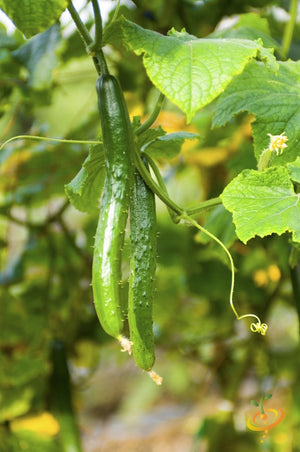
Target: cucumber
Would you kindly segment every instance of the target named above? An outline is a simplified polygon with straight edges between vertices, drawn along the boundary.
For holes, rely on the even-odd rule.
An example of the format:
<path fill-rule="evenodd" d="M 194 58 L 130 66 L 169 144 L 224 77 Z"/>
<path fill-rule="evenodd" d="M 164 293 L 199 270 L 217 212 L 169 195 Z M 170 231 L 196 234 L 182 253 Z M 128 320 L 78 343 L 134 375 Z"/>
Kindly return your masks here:
<path fill-rule="evenodd" d="M 133 158 L 134 142 L 133 133 L 124 97 L 120 86 L 116 78 L 110 74 L 103 74 L 98 78 L 96 87 L 98 98 L 98 103 L 105 157 L 105 168 L 106 172 L 104 186 L 100 206 L 100 211 L 94 246 L 92 277 L 92 283 L 95 308 L 101 324 L 106 333 L 119 340 L 123 327 L 123 319 L 120 302 L 121 260 L 124 235 L 127 219 L 133 176 Z"/>
<path fill-rule="evenodd" d="M 131 257 L 130 263 L 131 271 L 129 285 L 128 318 L 133 355 L 136 363 L 140 368 L 147 371 L 151 371 L 155 361 L 154 338 L 153 334 L 152 305 L 154 290 L 154 278 L 156 267 L 156 221 L 155 200 L 153 192 L 150 190 L 138 172 L 136 171 L 134 177 L 134 184 L 130 207 L 130 223 Z"/>

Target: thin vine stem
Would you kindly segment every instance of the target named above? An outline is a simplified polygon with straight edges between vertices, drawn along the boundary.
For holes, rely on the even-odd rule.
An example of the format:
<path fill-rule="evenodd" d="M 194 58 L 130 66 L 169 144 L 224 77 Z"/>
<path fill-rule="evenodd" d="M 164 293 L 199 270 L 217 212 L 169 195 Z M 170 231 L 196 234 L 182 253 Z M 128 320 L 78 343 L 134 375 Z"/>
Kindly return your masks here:
<path fill-rule="evenodd" d="M 71 144 L 100 144 L 103 142 L 101 141 L 97 141 L 81 140 L 63 139 L 43 137 L 31 135 L 19 135 L 6 140 L 0 147 L 0 151 L 8 144 L 13 141 L 24 139 L 28 139 L 32 140 L 43 141 L 55 142 Z"/>
<path fill-rule="evenodd" d="M 163 102 L 165 98 L 165 95 L 161 92 L 158 96 L 156 103 L 153 110 L 151 114 L 144 123 L 135 130 L 135 134 L 138 136 L 139 135 L 151 127 L 156 120 L 161 110 Z"/>
<path fill-rule="evenodd" d="M 165 183 L 161 174 L 157 166 L 153 160 L 149 155 L 145 153 L 144 155 L 155 176 L 156 179 L 161 190 L 168 196 L 168 192 Z M 180 220 L 178 216 L 172 209 L 168 208 L 169 214 L 171 218 L 174 223 L 178 223 Z"/>
<path fill-rule="evenodd" d="M 101 49 L 102 43 L 103 30 L 102 25 L 102 20 L 101 13 L 99 5 L 98 0 L 92 0 L 92 5 L 94 13 L 95 25 L 95 30 L 94 45 L 96 50 Z"/>
<path fill-rule="evenodd" d="M 220 197 L 215 197 L 202 202 L 196 207 L 190 209 L 186 209 L 186 213 L 190 216 L 192 216 L 197 215 L 205 210 L 208 210 L 222 204 L 222 201 Z"/>
<path fill-rule="evenodd" d="M 230 252 L 224 244 L 215 236 L 196 222 L 196 221 L 186 214 L 181 215 L 181 219 L 186 221 L 194 226 L 203 233 L 220 245 L 226 254 L 228 258 L 230 263 L 231 273 L 231 280 L 230 293 L 229 300 L 231 308 L 235 315 L 238 320 L 240 320 L 249 317 L 255 318 L 257 321 L 257 323 L 253 323 L 249 326 L 252 332 L 258 332 L 265 336 L 268 327 L 265 323 L 262 324 L 260 318 L 256 315 L 251 313 L 240 316 L 237 311 L 234 305 L 233 301 L 233 297 L 235 282 L 235 271 L 233 259 Z"/>
<path fill-rule="evenodd" d="M 118 14 L 120 7 L 120 0 L 118 0 L 118 3 L 116 7 L 112 18 L 109 24 L 110 25 L 112 25 L 115 21 L 118 15 Z"/>
<path fill-rule="evenodd" d="M 80 17 L 72 2 L 73 1 L 69 1 L 68 8 L 68 10 L 77 28 L 78 32 L 79 32 L 88 52 L 92 57 L 94 65 L 99 76 L 101 74 L 102 70 L 101 66 L 97 57 L 90 51 L 90 47 L 92 47 L 94 42 L 90 34 Z"/>
<path fill-rule="evenodd" d="M 145 167 L 138 151 L 135 149 L 134 156 L 134 163 L 137 169 L 147 185 L 164 203 L 168 207 L 174 211 L 177 215 L 181 216 L 184 212 L 184 210 L 178 206 L 175 202 L 171 200 L 167 194 L 160 188 L 152 178 L 150 174 Z"/>
<path fill-rule="evenodd" d="M 85 25 L 82 21 L 79 15 L 72 2 L 71 0 L 68 5 L 68 10 L 80 34 L 86 46 L 87 47 L 89 47 L 92 43 L 93 45 L 93 40 L 90 34 Z"/>
<path fill-rule="evenodd" d="M 286 25 L 283 37 L 282 49 L 282 53 L 285 59 L 286 58 L 287 58 L 290 48 L 294 31 L 295 26 L 297 17 L 298 1 L 299 0 L 291 0 L 290 3 L 290 8 L 289 12 L 290 16 L 289 20 Z"/>
<path fill-rule="evenodd" d="M 99 5 L 98 0 L 92 0 L 92 4 L 93 8 L 95 24 L 95 35 L 93 43 L 89 45 L 88 49 L 92 56 L 94 58 L 97 60 L 99 69 L 100 69 L 100 73 L 104 74 L 108 74 L 109 72 L 105 57 L 102 48 L 103 31 L 101 11 Z"/>
<path fill-rule="evenodd" d="M 217 198 L 212 198 L 208 200 L 201 202 L 197 207 L 189 209 L 183 209 L 178 206 L 177 205 L 178 209 L 181 209 L 181 212 L 187 214 L 188 216 L 192 216 L 197 215 L 205 211 L 222 204 L 221 198 L 219 197 Z M 168 196 L 168 192 L 165 183 L 157 166 L 153 159 L 145 152 L 145 156 L 153 172 L 161 190 Z M 172 218 L 177 224 L 179 220 L 178 216 L 171 215 Z"/>

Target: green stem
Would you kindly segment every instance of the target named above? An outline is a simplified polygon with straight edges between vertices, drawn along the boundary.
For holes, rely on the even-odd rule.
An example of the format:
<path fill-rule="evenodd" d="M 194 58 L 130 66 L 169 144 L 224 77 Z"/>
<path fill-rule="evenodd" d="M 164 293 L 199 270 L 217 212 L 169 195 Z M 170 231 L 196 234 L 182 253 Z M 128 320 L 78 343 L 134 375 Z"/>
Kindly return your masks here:
<path fill-rule="evenodd" d="M 292 286 L 294 299 L 298 315 L 299 323 L 300 326 L 300 263 L 298 263 L 298 264 L 294 266 L 290 266 L 290 271 Z"/>
<path fill-rule="evenodd" d="M 221 198 L 219 197 L 215 197 L 217 198 L 212 198 L 208 200 L 201 202 L 197 207 L 189 209 L 186 210 L 186 213 L 190 216 L 198 215 L 200 213 L 204 211 L 215 207 L 221 204 L 222 204 Z"/>
<path fill-rule="evenodd" d="M 102 43 L 103 33 L 102 20 L 101 13 L 99 5 L 98 0 L 92 0 L 92 4 L 94 13 L 95 27 L 95 37 L 93 43 L 89 46 L 88 50 L 97 61 L 98 62 L 98 66 L 100 73 L 105 74 L 109 73 L 106 61 L 102 49 Z"/>
<path fill-rule="evenodd" d="M 262 396 L 260 400 L 260 404 L 259 405 L 260 409 L 260 413 L 262 414 L 266 413 L 264 411 L 263 404 L 264 396 Z"/>
<path fill-rule="evenodd" d="M 181 211 L 189 216 L 191 216 L 199 214 L 206 210 L 207 210 L 221 204 L 222 202 L 220 198 L 214 198 L 201 202 L 196 208 L 190 209 L 186 209 L 185 211 L 178 206 L 177 206 Z M 151 157 L 145 152 L 145 156 L 150 166 L 154 173 L 156 179 L 160 188 L 164 193 L 164 194 L 168 196 L 168 192 L 165 183 L 157 166 Z M 175 223 L 179 223 L 180 219 L 178 215 L 174 215 L 173 210 L 169 209 L 170 216 Z"/>
<path fill-rule="evenodd" d="M 238 319 L 242 318 L 238 315 L 238 314 L 233 304 L 233 294 L 234 290 L 235 278 L 234 276 L 235 272 L 233 260 L 231 255 L 229 251 L 225 245 L 218 238 L 201 226 L 194 220 L 188 215 L 186 214 L 187 215 L 182 215 L 182 219 L 183 219 L 187 221 L 194 226 L 199 230 L 219 244 L 224 251 L 226 253 L 230 263 L 231 272 L 232 278 L 231 277 L 230 298 L 230 303 L 233 311 L 237 318 Z"/>
<path fill-rule="evenodd" d="M 28 139 L 40 141 L 44 141 L 55 142 L 71 144 L 98 144 L 102 143 L 101 141 L 77 140 L 52 138 L 44 137 L 29 135 L 19 135 L 11 138 L 5 141 L 0 147 L 0 151 L 8 144 L 13 141 L 21 139 Z"/>
<path fill-rule="evenodd" d="M 173 210 L 176 214 L 180 216 L 184 214 L 184 210 L 178 206 L 175 202 L 173 202 L 165 192 L 156 184 L 149 173 L 145 167 L 139 154 L 137 149 L 134 154 L 134 162 L 137 169 L 148 186 L 164 203 L 168 207 Z"/>
<path fill-rule="evenodd" d="M 66 350 L 64 344 L 59 341 L 55 341 L 52 346 L 52 367 L 51 390 L 51 401 L 52 409 L 60 427 L 59 438 L 62 452 L 83 452 L 80 439 L 80 436 L 76 419 L 73 406 L 71 381 L 68 367 Z"/>
<path fill-rule="evenodd" d="M 149 164 L 153 171 L 159 185 L 163 192 L 168 195 L 167 189 L 162 176 L 157 166 L 153 160 L 147 153 L 144 154 Z"/>
<path fill-rule="evenodd" d="M 68 10 L 80 34 L 86 46 L 87 47 L 88 47 L 93 44 L 93 40 L 89 33 L 89 32 L 84 24 L 81 19 L 79 15 L 72 2 L 73 1 L 70 1 L 68 6 Z"/>
<path fill-rule="evenodd" d="M 102 20 L 100 8 L 97 0 L 92 0 L 92 4 L 94 13 L 95 25 L 95 31 L 94 46 L 96 51 L 102 48 L 102 39 L 103 31 L 102 24 Z"/>
<path fill-rule="evenodd" d="M 158 183 L 161 190 L 168 196 L 168 192 L 165 183 L 157 166 L 151 157 L 145 153 L 146 154 L 144 154 L 149 165 L 153 171 L 156 179 Z M 174 223 L 179 223 L 180 219 L 177 214 L 175 214 L 173 210 L 169 208 L 168 207 L 169 214 L 171 218 Z"/>
<path fill-rule="evenodd" d="M 99 49 L 96 53 L 96 58 L 98 62 L 100 70 L 100 74 L 109 74 L 109 72 L 105 57 L 103 52 L 102 49 Z"/>
<path fill-rule="evenodd" d="M 235 281 L 235 272 L 233 260 L 231 255 L 229 251 L 225 245 L 215 236 L 207 230 L 200 225 L 187 214 L 182 214 L 181 219 L 185 220 L 194 226 L 203 233 L 219 244 L 226 254 L 229 260 L 231 273 L 230 300 L 230 306 L 236 317 L 239 320 L 250 317 L 257 319 L 257 324 L 252 323 L 250 326 L 251 332 L 259 332 L 264 335 L 267 329 L 267 325 L 264 329 L 260 329 L 261 325 L 262 326 L 260 318 L 256 315 L 251 313 L 240 316 L 237 312 L 235 307 L 233 303 L 233 297 Z"/>
<path fill-rule="evenodd" d="M 101 68 L 99 64 L 99 62 L 95 55 L 91 54 L 89 49 L 93 44 L 93 40 L 89 33 L 89 32 L 84 24 L 81 19 L 77 11 L 72 3 L 72 1 L 70 1 L 68 5 L 68 10 L 79 32 L 88 52 L 92 57 L 96 70 L 99 75 L 101 74 Z"/>
<path fill-rule="evenodd" d="M 284 58 L 287 58 L 289 52 L 295 26 L 297 16 L 297 12 L 298 0 L 291 0 L 290 3 L 290 11 L 289 9 L 290 18 L 286 25 L 283 38 L 282 49 L 282 53 Z"/>
<path fill-rule="evenodd" d="M 155 105 L 153 110 L 151 114 L 143 124 L 136 129 L 135 133 L 137 136 L 144 132 L 146 130 L 150 128 L 156 120 L 161 110 L 161 109 L 165 96 L 163 93 L 160 93 L 158 97 Z"/>
<path fill-rule="evenodd" d="M 260 156 L 257 167 L 258 171 L 263 171 L 271 166 L 271 164 L 273 157 L 274 152 L 270 149 L 264 149 Z"/>
<path fill-rule="evenodd" d="M 114 22 L 116 19 L 117 18 L 120 7 L 120 0 L 118 0 L 118 3 L 116 7 L 112 18 L 109 24 L 111 26 Z"/>

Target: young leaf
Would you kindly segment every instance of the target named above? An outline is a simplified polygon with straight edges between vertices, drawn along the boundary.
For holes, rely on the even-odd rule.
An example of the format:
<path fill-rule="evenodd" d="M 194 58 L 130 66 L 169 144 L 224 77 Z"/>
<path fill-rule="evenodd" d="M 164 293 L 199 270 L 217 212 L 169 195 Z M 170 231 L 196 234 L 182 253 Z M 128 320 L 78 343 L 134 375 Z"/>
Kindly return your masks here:
<path fill-rule="evenodd" d="M 199 135 L 195 133 L 181 131 L 167 134 L 159 137 L 151 141 L 145 145 L 142 149 L 144 151 L 152 157 L 155 158 L 160 158 L 171 159 L 177 155 L 180 151 L 183 143 L 186 139 L 192 140 L 199 137 Z"/>
<path fill-rule="evenodd" d="M 65 191 L 70 201 L 76 209 L 85 212 L 93 213 L 98 211 L 99 205 L 99 201 L 104 181 L 104 155 L 103 146 L 100 144 L 91 146 L 89 155 L 84 162 L 80 171 L 69 184 L 65 185 Z"/>
<path fill-rule="evenodd" d="M 275 60 L 270 51 L 264 49 L 256 42 L 240 39 L 199 39 L 185 32 L 171 31 L 169 36 L 165 36 L 153 31 L 146 30 L 131 22 L 123 19 L 121 23 L 126 44 L 138 55 L 143 55 L 143 62 L 149 77 L 156 87 L 185 112 L 187 117 L 187 122 L 191 121 L 197 110 L 209 103 L 223 91 L 235 75 L 240 74 L 251 59 L 261 57 L 271 63 Z"/>
<path fill-rule="evenodd" d="M 259 405 L 255 400 L 251 400 L 250 403 L 255 406 L 258 407 Z"/>
<path fill-rule="evenodd" d="M 55 24 L 46 31 L 32 38 L 17 50 L 12 53 L 14 57 L 24 65 L 29 70 L 29 78 L 28 85 L 37 90 L 44 90 L 50 88 L 52 81 L 52 73 L 59 63 L 57 56 L 60 48 L 62 51 L 62 41 L 60 35 L 60 28 L 58 24 Z"/>
<path fill-rule="evenodd" d="M 67 8 L 68 2 L 67 0 L 0 0 L 0 7 L 14 23 L 19 30 L 24 33 L 27 38 L 46 30 L 58 20 L 63 11 Z"/>
<path fill-rule="evenodd" d="M 269 71 L 259 62 L 250 62 L 241 75 L 236 77 L 221 96 L 213 120 L 213 127 L 222 126 L 239 112 L 248 111 L 256 116 L 256 121 L 252 125 L 256 157 L 259 161 L 260 154 L 268 147 L 269 141 L 268 133 L 275 135 L 285 132 L 288 139 L 288 148 L 280 155 L 274 157 L 272 165 L 281 165 L 295 160 L 300 151 L 300 130 L 298 125 L 300 118 L 299 106 L 300 98 L 300 62 L 287 61 L 279 63 L 279 70 L 277 74 Z"/>
<path fill-rule="evenodd" d="M 284 167 L 274 167 L 268 169 L 263 172 L 258 172 L 254 170 L 245 170 L 232 180 L 222 193 L 221 198 L 226 209 L 233 213 L 233 220 L 236 226 L 236 232 L 241 241 L 245 243 L 256 235 L 263 237 L 273 233 L 282 234 L 287 231 L 292 232 L 294 242 L 300 242 L 300 202 L 299 204 L 300 195 L 295 193 L 288 169 Z"/>

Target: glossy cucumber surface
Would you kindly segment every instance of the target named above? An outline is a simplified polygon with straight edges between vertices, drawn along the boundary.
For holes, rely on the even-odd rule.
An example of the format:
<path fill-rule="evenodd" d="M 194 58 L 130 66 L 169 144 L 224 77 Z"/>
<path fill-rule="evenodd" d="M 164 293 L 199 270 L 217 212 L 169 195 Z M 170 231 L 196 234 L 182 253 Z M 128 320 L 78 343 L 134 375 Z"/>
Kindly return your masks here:
<path fill-rule="evenodd" d="M 106 173 L 103 191 L 101 199 L 99 219 L 95 238 L 92 277 L 92 282 L 95 308 L 103 329 L 111 336 L 118 338 L 123 328 L 123 321 L 120 302 L 121 258 L 131 190 L 133 174 L 133 162 L 132 155 L 134 147 L 134 139 L 128 112 L 122 91 L 116 78 L 108 73 L 99 77 L 96 87 L 98 98 L 98 103 L 102 132 L 102 136 L 105 155 L 105 167 Z"/>
<path fill-rule="evenodd" d="M 150 190 L 138 172 L 136 171 L 134 177 L 134 187 L 130 205 L 131 271 L 129 286 L 128 316 L 130 335 L 130 339 L 133 343 L 132 347 L 133 355 L 137 365 L 141 368 L 147 371 L 151 370 L 155 361 L 155 357 L 152 314 L 152 306 L 154 290 L 154 278 L 156 266 L 156 221 L 155 200 L 153 192 Z"/>

